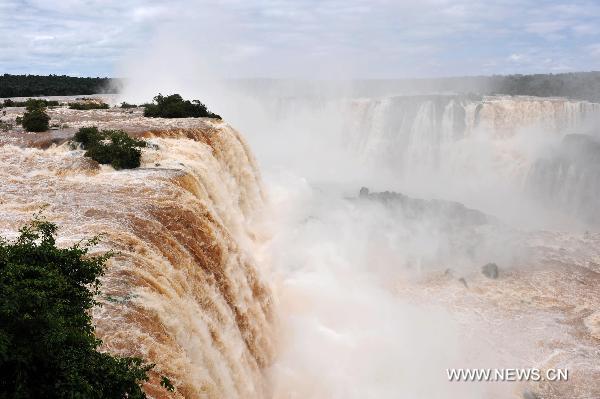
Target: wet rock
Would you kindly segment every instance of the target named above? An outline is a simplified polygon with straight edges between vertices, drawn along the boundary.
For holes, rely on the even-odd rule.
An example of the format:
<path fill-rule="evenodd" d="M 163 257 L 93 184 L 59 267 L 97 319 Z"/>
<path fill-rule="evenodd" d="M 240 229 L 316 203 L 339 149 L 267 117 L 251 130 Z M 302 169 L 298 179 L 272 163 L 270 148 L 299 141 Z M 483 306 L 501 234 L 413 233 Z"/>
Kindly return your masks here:
<path fill-rule="evenodd" d="M 499 270 L 498 266 L 494 263 L 489 263 L 482 267 L 482 273 L 487 277 L 493 279 L 497 279 L 499 276 Z"/>
<path fill-rule="evenodd" d="M 362 187 L 359 193 L 359 198 L 370 199 L 368 200 L 377 201 L 391 207 L 398 207 L 402 209 L 405 217 L 412 219 L 421 219 L 425 217 L 430 217 L 439 218 L 450 225 L 455 226 L 470 226 L 487 224 L 493 222 L 493 218 L 477 210 L 468 208 L 462 204 L 457 202 L 434 199 L 428 200 L 410 197 L 400 193 L 390 191 L 378 192 L 371 192 L 367 187 Z"/>

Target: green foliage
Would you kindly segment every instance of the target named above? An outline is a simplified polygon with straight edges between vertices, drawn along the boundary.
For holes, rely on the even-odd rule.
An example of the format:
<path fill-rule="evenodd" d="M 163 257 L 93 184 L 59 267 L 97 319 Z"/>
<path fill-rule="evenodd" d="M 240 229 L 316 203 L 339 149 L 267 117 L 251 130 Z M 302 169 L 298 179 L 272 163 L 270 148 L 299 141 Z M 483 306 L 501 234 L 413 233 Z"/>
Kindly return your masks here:
<path fill-rule="evenodd" d="M 0 76 L 0 97 L 14 97 L 47 96 L 86 95 L 104 92 L 112 93 L 116 93 L 121 85 L 121 81 L 117 79 L 101 78 L 87 78 L 51 75 L 47 76 L 29 75 L 13 75 L 5 74 Z"/>
<path fill-rule="evenodd" d="M 60 105 L 58 101 L 54 100 L 38 99 L 30 98 L 25 101 L 15 101 L 10 99 L 4 100 L 4 106 L 9 107 L 27 107 L 28 109 L 33 108 L 37 108 L 53 106 L 58 106 Z"/>
<path fill-rule="evenodd" d="M 27 104 L 27 110 L 24 114 L 21 121 L 23 128 L 29 132 L 43 132 L 49 130 L 49 124 L 50 118 L 45 111 L 44 104 L 34 101 Z"/>
<path fill-rule="evenodd" d="M 12 129 L 13 125 L 7 122 L 1 121 L 0 122 L 0 131 L 6 132 Z"/>
<path fill-rule="evenodd" d="M 84 127 L 79 129 L 79 131 L 74 135 L 73 140 L 82 144 L 82 147 L 85 149 L 94 145 L 104 139 L 104 137 L 96 127 Z"/>
<path fill-rule="evenodd" d="M 210 112 L 204 104 L 197 100 L 189 101 L 190 100 L 185 100 L 178 94 L 166 96 L 160 94 L 154 97 L 154 102 L 151 104 L 145 104 L 144 116 L 149 117 L 177 118 L 198 117 L 206 117 L 220 119 L 222 118 L 218 115 Z"/>
<path fill-rule="evenodd" d="M 86 151 L 85 155 L 93 159 L 102 164 L 110 164 L 116 169 L 126 169 L 135 168 L 140 166 L 141 152 L 139 148 L 146 147 L 146 142 L 142 140 L 137 140 L 131 137 L 121 130 L 104 130 L 100 131 L 95 127 L 86 127 L 79 130 L 75 135 L 73 140 L 82 144 L 82 146 Z"/>
<path fill-rule="evenodd" d="M 110 253 L 102 256 L 88 256 L 89 248 L 98 242 L 97 238 L 66 248 L 57 248 L 55 235 L 58 228 L 54 224 L 38 218 L 21 228 L 19 237 L 12 242 L 0 237 L 0 376 L 0 398 L 127 398 L 134 399 L 147 398 L 141 388 L 141 383 L 148 380 L 147 372 L 154 366 L 146 364 L 139 358 L 113 356 L 107 353 L 98 352 L 101 341 L 95 337 L 90 311 L 97 303 L 94 298 L 99 292 L 100 280 Z"/>
<path fill-rule="evenodd" d="M 25 106 L 28 111 L 33 111 L 31 110 L 45 108 L 49 106 L 57 106 L 59 105 L 58 101 L 51 101 L 44 99 L 37 99 L 31 98 L 18 106 Z"/>
<path fill-rule="evenodd" d="M 139 105 L 131 104 L 130 104 L 126 102 L 122 102 L 120 106 L 120 108 L 126 109 L 137 108 L 138 106 Z"/>
<path fill-rule="evenodd" d="M 70 109 L 79 110 L 83 110 L 104 109 L 108 109 L 109 105 L 105 103 L 101 102 L 95 102 L 89 101 L 91 102 L 73 102 L 68 104 L 68 105 Z"/>
<path fill-rule="evenodd" d="M 172 392 L 174 392 L 175 388 L 174 386 L 168 377 L 164 376 L 162 376 L 160 383 L 160 385 L 164 387 L 167 391 Z"/>

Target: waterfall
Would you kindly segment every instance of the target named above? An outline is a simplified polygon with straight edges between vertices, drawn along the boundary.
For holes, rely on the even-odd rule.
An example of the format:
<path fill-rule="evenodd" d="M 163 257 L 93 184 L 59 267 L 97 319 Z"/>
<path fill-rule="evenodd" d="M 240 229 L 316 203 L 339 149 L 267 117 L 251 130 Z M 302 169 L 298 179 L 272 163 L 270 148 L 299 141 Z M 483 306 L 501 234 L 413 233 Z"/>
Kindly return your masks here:
<path fill-rule="evenodd" d="M 498 146 L 516 137 L 539 132 L 549 136 L 563 136 L 569 133 L 582 133 L 600 121 L 600 104 L 568 100 L 525 97 L 485 97 L 450 95 L 402 96 L 379 99 L 361 99 L 348 102 L 348 118 L 346 127 L 352 148 L 364 158 L 394 168 L 400 173 L 413 173 L 420 170 L 435 172 L 451 170 L 459 166 L 472 167 L 472 160 L 461 151 L 461 146 L 478 139 L 485 139 Z"/>
<path fill-rule="evenodd" d="M 167 393 L 159 385 L 159 375 L 167 375 L 177 387 L 176 398 L 261 398 L 269 395 L 261 370 L 269 364 L 274 354 L 274 314 L 270 290 L 262 278 L 252 254 L 258 239 L 252 220 L 261 212 L 264 200 L 261 180 L 253 157 L 238 133 L 226 124 L 214 127 L 145 132 L 145 136 L 153 146 L 144 151 L 142 168 L 118 171 L 106 166 L 99 166 L 65 144 L 45 150 L 8 145 L 0 147 L 0 219 L 4 221 L 0 233 L 6 237 L 41 207 L 47 205 L 43 215 L 59 225 L 59 245 L 68 245 L 96 234 L 103 234 L 99 251 L 112 250 L 118 252 L 109 262 L 100 300 L 103 306 L 93 309 L 97 335 L 103 340 L 103 349 L 117 354 L 142 356 L 146 361 L 157 364 L 145 389 L 152 397 L 162 397 Z"/>
<path fill-rule="evenodd" d="M 600 104 L 557 98 L 545 98 L 498 96 L 484 97 L 453 95 L 416 96 L 400 96 L 381 99 L 362 99 L 349 101 L 346 105 L 348 118 L 342 130 L 351 151 L 358 156 L 365 165 L 372 165 L 375 170 L 388 170 L 395 178 L 404 179 L 405 185 L 426 181 L 433 185 L 443 186 L 445 191 L 433 192 L 438 196 L 452 196 L 451 191 L 464 191 L 464 185 L 482 190 L 498 190 L 524 194 L 538 200 L 540 195 L 550 198 L 556 197 L 552 188 L 539 189 L 540 174 L 554 174 L 548 178 L 554 182 L 554 187 L 563 191 L 556 201 L 543 201 L 547 206 L 556 206 L 570 213 L 577 214 L 584 208 L 586 217 L 592 209 L 591 199 L 600 195 L 597 182 L 598 171 L 594 163 L 577 162 L 576 170 L 562 162 L 541 172 L 543 160 L 548 158 L 553 148 L 570 134 L 586 134 L 600 138 L 597 127 L 600 123 Z M 468 202 L 468 196 L 455 199 Z"/>

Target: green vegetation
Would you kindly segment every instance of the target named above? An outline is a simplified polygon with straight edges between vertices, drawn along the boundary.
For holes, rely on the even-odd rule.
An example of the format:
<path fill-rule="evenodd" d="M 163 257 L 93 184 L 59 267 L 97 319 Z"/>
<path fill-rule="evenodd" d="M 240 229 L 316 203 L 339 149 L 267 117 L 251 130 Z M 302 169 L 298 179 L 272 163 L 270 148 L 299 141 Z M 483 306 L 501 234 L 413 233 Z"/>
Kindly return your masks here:
<path fill-rule="evenodd" d="M 53 75 L 46 76 L 30 75 L 13 75 L 5 74 L 0 76 L 0 97 L 52 96 L 85 95 L 100 93 L 116 93 L 121 85 L 121 81 L 117 79 L 101 78 L 93 78 L 89 77 L 85 78 Z"/>
<path fill-rule="evenodd" d="M 0 122 L 0 131 L 6 132 L 7 131 L 11 130 L 13 127 L 13 125 L 7 122 L 1 121 Z"/>
<path fill-rule="evenodd" d="M 20 104 L 14 106 L 24 106 L 28 108 L 29 109 L 35 108 L 39 108 L 55 106 L 59 106 L 59 102 L 58 101 L 42 99 L 29 98 L 29 99 L 24 102 L 17 102 L 14 104 Z"/>
<path fill-rule="evenodd" d="M 596 102 L 600 102 L 600 72 L 585 72 L 581 73 L 544 74 L 526 75 L 494 76 L 490 78 L 492 92 L 501 94 L 520 95 L 547 97 L 564 97 L 591 101 Z"/>
<path fill-rule="evenodd" d="M 54 106 L 58 106 L 60 105 L 58 101 L 53 100 L 39 99 L 30 98 L 25 101 L 15 101 L 10 99 L 4 100 L 4 107 L 27 107 L 33 104 L 42 105 L 45 107 Z"/>
<path fill-rule="evenodd" d="M 190 100 L 185 100 L 178 94 L 166 96 L 160 94 L 153 98 L 154 102 L 151 104 L 145 104 L 144 116 L 149 117 L 177 118 L 198 117 L 206 117 L 220 119 L 222 118 L 218 115 L 210 112 L 204 104 L 197 100 L 189 101 Z"/>
<path fill-rule="evenodd" d="M 115 356 L 97 351 L 102 342 L 95 337 L 90 310 L 98 304 L 95 299 L 100 287 L 99 277 L 103 275 L 106 261 L 112 253 L 101 256 L 88 256 L 89 248 L 98 242 L 97 238 L 66 248 L 56 248 L 56 225 L 36 217 L 33 221 L 19 230 L 20 234 L 16 240 L 10 241 L 0 237 L 0 376 L 0 398 L 121 398 L 138 399 L 147 398 L 140 385 L 148 379 L 147 373 L 154 365 L 145 364 L 141 358 Z"/>
<path fill-rule="evenodd" d="M 28 99 L 26 103 L 26 111 L 21 119 L 21 123 L 24 129 L 29 132 L 43 132 L 48 130 L 50 118 L 46 112 L 46 104 L 45 100 Z"/>
<path fill-rule="evenodd" d="M 104 109 L 108 109 L 109 105 L 105 103 L 101 102 L 92 101 L 88 101 L 86 102 L 73 102 L 68 104 L 68 105 L 70 109 L 79 110 L 83 110 Z"/>
<path fill-rule="evenodd" d="M 161 377 L 160 385 L 170 392 L 174 392 L 175 388 L 174 386 L 168 377 L 164 376 Z"/>
<path fill-rule="evenodd" d="M 140 148 L 146 147 L 146 142 L 142 140 L 137 140 L 129 136 L 124 132 L 120 130 L 104 130 L 100 131 L 95 127 L 80 128 L 73 138 L 74 142 L 79 142 L 86 151 L 85 156 L 89 157 L 102 164 L 110 164 L 116 169 L 128 169 L 135 168 L 140 166 L 141 153 Z"/>
<path fill-rule="evenodd" d="M 122 102 L 120 106 L 120 108 L 126 109 L 137 108 L 138 108 L 138 105 L 132 104 L 130 104 L 126 102 Z"/>

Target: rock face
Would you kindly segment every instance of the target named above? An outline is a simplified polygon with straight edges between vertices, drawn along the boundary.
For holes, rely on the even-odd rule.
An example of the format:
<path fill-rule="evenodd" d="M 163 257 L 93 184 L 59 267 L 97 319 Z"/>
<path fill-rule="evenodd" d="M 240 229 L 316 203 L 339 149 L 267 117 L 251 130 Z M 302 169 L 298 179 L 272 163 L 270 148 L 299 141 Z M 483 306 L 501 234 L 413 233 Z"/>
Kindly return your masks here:
<path fill-rule="evenodd" d="M 143 150 L 141 168 L 118 171 L 99 165 L 65 143 L 45 150 L 29 147 L 25 141 L 18 146 L 0 144 L 0 236 L 9 237 L 40 208 L 45 206 L 44 216 L 58 225 L 59 245 L 66 245 L 104 233 L 99 251 L 115 250 L 118 254 L 109 261 L 99 301 L 104 305 L 92 311 L 96 332 L 103 341 L 103 349 L 116 354 L 139 356 L 156 365 L 145 390 L 153 398 L 163 398 L 168 393 L 159 386 L 159 375 L 167 375 L 177 389 L 170 397 L 211 399 L 230 398 L 268 398 L 263 370 L 268 367 L 274 354 L 272 297 L 252 255 L 255 234 L 252 221 L 259 213 L 263 203 L 262 183 L 254 159 L 240 135 L 225 123 L 213 124 L 201 119 L 145 121 L 134 115 L 132 121 L 137 134 L 154 144 Z M 80 110 L 82 123 L 108 128 L 127 127 L 127 117 L 123 112 Z M 74 111 L 65 111 L 76 120 Z"/>
<path fill-rule="evenodd" d="M 488 263 L 482 267 L 482 273 L 487 277 L 491 279 L 497 279 L 499 276 L 499 271 L 498 266 L 494 263 Z"/>
<path fill-rule="evenodd" d="M 377 223 L 377 234 L 385 235 L 382 239 L 386 242 L 391 238 L 389 251 L 396 254 L 401 259 L 396 267 L 404 269 L 411 269 L 418 273 L 433 271 L 443 273 L 448 269 L 455 271 L 457 277 L 479 271 L 480 267 L 491 259 L 510 265 L 522 253 L 522 243 L 520 233 L 512 230 L 493 217 L 475 209 L 468 208 L 461 203 L 436 199 L 421 199 L 394 192 L 369 192 L 367 188 L 362 188 L 357 198 L 351 201 L 357 212 L 362 212 L 373 223 Z"/>
<path fill-rule="evenodd" d="M 361 187 L 359 194 L 359 198 L 377 201 L 392 206 L 400 206 L 403 210 L 406 216 L 413 218 L 418 218 L 430 215 L 434 215 L 439 218 L 455 225 L 481 225 L 495 222 L 493 218 L 477 210 L 468 208 L 458 202 L 433 199 L 431 200 L 412 198 L 403 194 L 389 191 L 375 193 L 371 193 L 367 187 Z"/>

